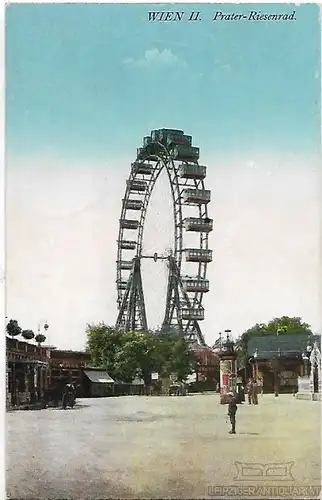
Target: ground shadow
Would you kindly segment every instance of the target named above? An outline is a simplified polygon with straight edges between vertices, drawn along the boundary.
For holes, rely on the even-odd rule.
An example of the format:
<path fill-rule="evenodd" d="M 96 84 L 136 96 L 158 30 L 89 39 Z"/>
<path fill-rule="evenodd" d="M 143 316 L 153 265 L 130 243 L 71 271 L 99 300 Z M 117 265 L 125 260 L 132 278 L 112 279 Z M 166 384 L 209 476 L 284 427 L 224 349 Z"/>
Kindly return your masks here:
<path fill-rule="evenodd" d="M 79 410 L 83 408 L 88 408 L 92 406 L 90 405 L 77 404 L 73 407 L 69 407 L 69 406 L 64 410 L 65 409 L 61 406 L 57 406 L 57 407 L 50 406 L 46 408 L 43 409 L 45 410 L 58 411 L 62 411 L 62 410 L 66 411 L 73 410 Z"/>
<path fill-rule="evenodd" d="M 236 434 L 245 435 L 260 435 L 260 433 L 252 432 L 241 432 Z"/>

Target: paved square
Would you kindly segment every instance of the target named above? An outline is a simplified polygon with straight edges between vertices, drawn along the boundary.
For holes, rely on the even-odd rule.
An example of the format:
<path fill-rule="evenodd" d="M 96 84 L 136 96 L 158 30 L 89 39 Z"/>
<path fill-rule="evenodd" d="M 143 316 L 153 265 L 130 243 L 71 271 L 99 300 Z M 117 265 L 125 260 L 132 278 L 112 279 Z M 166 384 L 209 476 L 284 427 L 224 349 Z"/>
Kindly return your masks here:
<path fill-rule="evenodd" d="M 259 485 L 293 485 L 320 486 L 321 474 L 321 421 L 320 402 L 300 401 L 288 395 L 277 398 L 267 394 L 259 398 L 259 406 L 238 405 L 236 435 L 228 435 L 229 426 L 226 422 L 227 407 L 220 405 L 218 395 L 193 395 L 185 397 L 127 397 L 79 400 L 77 408 L 65 410 L 53 409 L 39 411 L 11 412 L 7 413 L 7 493 L 10 498 L 71 498 L 75 499 L 92 498 L 212 498 L 235 497 L 229 489 L 223 490 L 220 486 Z M 246 498 L 245 491 L 239 497 Z"/>

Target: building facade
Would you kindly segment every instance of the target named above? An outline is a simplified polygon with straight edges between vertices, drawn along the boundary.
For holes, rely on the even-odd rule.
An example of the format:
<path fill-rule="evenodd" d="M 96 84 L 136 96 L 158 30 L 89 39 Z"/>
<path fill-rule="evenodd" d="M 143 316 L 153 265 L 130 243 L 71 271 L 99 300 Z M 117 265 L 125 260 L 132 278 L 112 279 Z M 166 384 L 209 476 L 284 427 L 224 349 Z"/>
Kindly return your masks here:
<path fill-rule="evenodd" d="M 213 383 L 219 383 L 219 357 L 211 348 L 197 345 L 192 348 L 194 353 L 199 359 L 199 364 L 197 376 L 198 381 Z"/>
<path fill-rule="evenodd" d="M 247 349 L 249 362 L 251 369 L 251 377 L 262 380 L 264 393 L 274 393 L 277 395 L 281 393 L 296 393 L 298 390 L 298 378 L 304 376 L 307 369 L 305 361 L 308 347 L 316 341 L 320 346 L 321 340 L 319 336 L 309 335 L 305 332 L 300 332 L 296 333 L 284 333 L 279 335 L 267 334 L 249 339 Z"/>
<path fill-rule="evenodd" d="M 83 373 L 84 369 L 90 366 L 91 358 L 89 352 L 68 350 L 62 350 L 51 348 L 49 355 L 48 386 L 50 389 L 70 382 L 74 384 L 78 389 L 78 395 L 81 395 L 82 391 Z"/>
<path fill-rule="evenodd" d="M 6 407 L 18 407 L 32 405 L 39 403 L 44 400 L 44 395 L 47 385 L 47 378 L 49 365 L 48 354 L 47 350 L 43 347 L 13 338 L 6 337 Z"/>

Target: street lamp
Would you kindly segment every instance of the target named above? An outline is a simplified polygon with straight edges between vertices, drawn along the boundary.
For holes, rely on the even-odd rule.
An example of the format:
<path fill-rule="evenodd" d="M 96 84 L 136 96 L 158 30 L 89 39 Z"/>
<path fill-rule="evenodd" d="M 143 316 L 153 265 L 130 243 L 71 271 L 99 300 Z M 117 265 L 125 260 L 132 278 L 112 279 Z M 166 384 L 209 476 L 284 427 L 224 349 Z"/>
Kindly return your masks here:
<path fill-rule="evenodd" d="M 276 356 L 274 362 L 274 391 L 275 397 L 279 397 L 279 390 L 278 375 L 279 359 L 281 355 L 281 351 L 279 347 L 278 346 Z M 276 332 L 276 339 L 277 339 L 280 333 L 287 331 L 287 327 L 285 326 L 278 326 Z"/>
<path fill-rule="evenodd" d="M 304 376 L 307 376 L 308 374 L 308 364 L 309 358 L 306 353 L 302 353 L 302 358 L 304 365 Z"/>
<path fill-rule="evenodd" d="M 46 320 L 45 321 L 41 320 L 43 321 L 39 321 L 37 331 L 38 331 L 38 335 L 42 335 L 41 331 L 41 327 L 43 327 L 45 335 L 44 335 L 48 343 L 47 335 L 47 331 L 49 328 L 49 326 Z"/>
<path fill-rule="evenodd" d="M 306 347 L 306 352 L 303 352 L 302 354 L 302 358 L 304 365 L 304 376 L 309 376 L 310 372 L 309 366 L 310 358 L 312 350 L 312 347 L 310 343 L 310 338 Z"/>
<path fill-rule="evenodd" d="M 257 360 L 258 356 L 258 349 L 256 348 L 253 355 L 255 362 L 255 377 L 254 377 L 257 381 L 258 373 L 258 364 Z"/>
<path fill-rule="evenodd" d="M 222 339 L 222 334 L 223 333 L 219 332 L 219 346 L 221 351 L 222 349 L 222 342 L 223 344 Z"/>

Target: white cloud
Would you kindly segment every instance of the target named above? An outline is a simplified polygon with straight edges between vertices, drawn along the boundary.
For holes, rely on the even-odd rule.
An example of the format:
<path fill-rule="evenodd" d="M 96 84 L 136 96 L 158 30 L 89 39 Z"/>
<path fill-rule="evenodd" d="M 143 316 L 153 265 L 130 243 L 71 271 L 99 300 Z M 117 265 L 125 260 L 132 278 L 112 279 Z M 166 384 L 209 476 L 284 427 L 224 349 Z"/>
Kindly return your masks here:
<path fill-rule="evenodd" d="M 177 64 L 179 60 L 177 56 L 173 53 L 171 49 L 158 50 L 157 48 L 154 48 L 146 50 L 143 58 L 136 60 L 132 58 L 128 58 L 124 60 L 124 64 L 132 65 L 139 67 L 147 67 L 145 68 L 160 66 L 172 66 Z"/>

